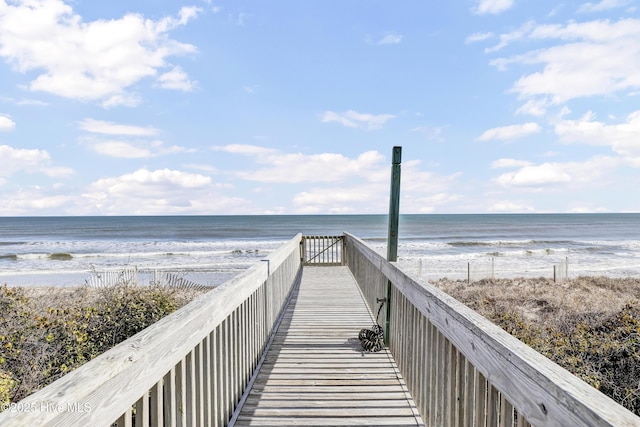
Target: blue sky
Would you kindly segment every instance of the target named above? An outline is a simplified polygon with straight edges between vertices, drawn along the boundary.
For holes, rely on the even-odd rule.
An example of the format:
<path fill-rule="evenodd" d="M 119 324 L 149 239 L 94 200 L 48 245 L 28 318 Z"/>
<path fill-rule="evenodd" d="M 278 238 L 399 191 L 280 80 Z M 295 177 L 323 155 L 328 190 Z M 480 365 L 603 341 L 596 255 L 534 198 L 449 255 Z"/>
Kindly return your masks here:
<path fill-rule="evenodd" d="M 0 0 L 0 215 L 311 214 L 387 213 L 392 146 L 403 146 L 401 213 L 640 212 L 640 4 L 633 0 L 564 1 L 468 0 L 446 2 L 420 1 L 174 1 Z"/>

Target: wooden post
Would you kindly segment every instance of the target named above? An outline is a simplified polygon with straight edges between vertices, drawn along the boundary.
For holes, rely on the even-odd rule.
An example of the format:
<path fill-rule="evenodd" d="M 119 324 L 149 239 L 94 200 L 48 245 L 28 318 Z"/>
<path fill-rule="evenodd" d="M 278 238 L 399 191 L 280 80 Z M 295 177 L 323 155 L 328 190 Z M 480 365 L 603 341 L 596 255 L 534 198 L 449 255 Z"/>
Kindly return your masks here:
<path fill-rule="evenodd" d="M 401 163 L 402 147 L 394 145 L 392 155 L 391 186 L 390 190 L 388 236 L 387 260 L 391 262 L 397 261 L 398 238 L 399 211 L 401 172 Z M 386 308 L 385 337 L 385 344 L 389 345 L 390 318 L 391 316 L 390 304 L 392 284 L 389 280 L 387 283 Z"/>
<path fill-rule="evenodd" d="M 388 261 L 393 262 L 397 261 L 398 234 L 399 212 L 400 187 L 401 173 L 401 161 L 402 147 L 396 146 L 393 149 L 390 198 L 389 205 L 389 215 L 387 259 Z"/>

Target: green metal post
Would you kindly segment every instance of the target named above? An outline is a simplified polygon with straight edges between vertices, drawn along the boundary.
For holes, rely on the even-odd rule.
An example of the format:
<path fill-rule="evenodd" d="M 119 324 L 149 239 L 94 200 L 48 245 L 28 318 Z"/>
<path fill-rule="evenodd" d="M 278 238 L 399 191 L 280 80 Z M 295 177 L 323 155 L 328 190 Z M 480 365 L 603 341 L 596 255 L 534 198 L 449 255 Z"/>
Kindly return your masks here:
<path fill-rule="evenodd" d="M 393 262 L 397 261 L 398 237 L 399 211 L 400 191 L 401 169 L 401 161 L 402 147 L 397 146 L 393 148 L 393 154 L 391 180 L 390 200 L 389 205 L 388 245 L 387 256 L 387 260 Z"/>
<path fill-rule="evenodd" d="M 398 239 L 399 210 L 400 194 L 401 170 L 401 164 L 402 146 L 393 146 L 392 160 L 391 185 L 389 207 L 389 213 L 387 260 L 391 262 L 397 261 Z M 389 344 L 390 316 L 391 318 L 390 305 L 392 284 L 388 280 L 387 286 L 386 305 L 385 340 L 385 344 Z"/>

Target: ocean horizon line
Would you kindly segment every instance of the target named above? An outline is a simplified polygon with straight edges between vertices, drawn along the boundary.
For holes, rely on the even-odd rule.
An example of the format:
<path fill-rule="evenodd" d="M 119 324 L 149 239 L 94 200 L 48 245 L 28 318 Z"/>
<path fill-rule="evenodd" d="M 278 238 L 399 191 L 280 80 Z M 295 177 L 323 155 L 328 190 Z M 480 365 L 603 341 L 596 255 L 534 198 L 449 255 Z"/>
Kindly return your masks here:
<path fill-rule="evenodd" d="M 201 217 L 205 218 L 218 217 L 224 218 L 233 217 L 340 217 L 367 216 L 388 216 L 388 213 L 311 213 L 259 214 L 245 213 L 245 214 L 145 214 L 138 215 L 136 214 L 96 215 L 34 215 L 6 216 L 0 215 L 0 219 L 15 219 L 24 218 L 28 219 L 45 218 L 170 218 L 174 217 L 179 218 Z M 500 216 L 597 216 L 620 215 L 640 215 L 640 211 L 635 212 L 495 212 L 473 213 L 400 213 L 400 216 Z"/>

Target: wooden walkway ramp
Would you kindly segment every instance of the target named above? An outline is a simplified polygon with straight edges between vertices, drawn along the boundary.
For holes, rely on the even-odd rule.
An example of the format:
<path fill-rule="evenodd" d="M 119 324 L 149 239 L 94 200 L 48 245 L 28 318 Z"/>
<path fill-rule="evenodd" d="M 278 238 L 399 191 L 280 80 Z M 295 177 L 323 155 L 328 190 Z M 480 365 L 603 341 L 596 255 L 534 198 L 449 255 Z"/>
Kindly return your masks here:
<path fill-rule="evenodd" d="M 363 353 L 357 335 L 362 327 L 370 328 L 374 321 L 352 276 L 346 266 L 331 267 L 304 267 L 300 287 L 294 291 L 291 302 L 256 380 L 236 421 L 236 426 L 274 426 L 399 425 L 409 426 L 424 425 L 392 357 L 387 350 L 376 353 Z"/>
<path fill-rule="evenodd" d="M 143 427 L 182 426 L 274 426 L 405 425 L 504 427 L 555 426 L 640 426 L 640 418 L 440 290 L 414 279 L 355 236 L 346 233 L 341 236 L 297 236 L 252 267 L 99 356 L 0 413 L 0 425 L 16 427 L 51 426 L 80 427 L 92 426 Z M 363 353 L 357 336 L 361 328 L 370 327 L 375 320 L 367 307 L 377 312 L 376 300 L 390 292 L 391 313 L 388 336 L 395 360 L 389 352 Z"/>

